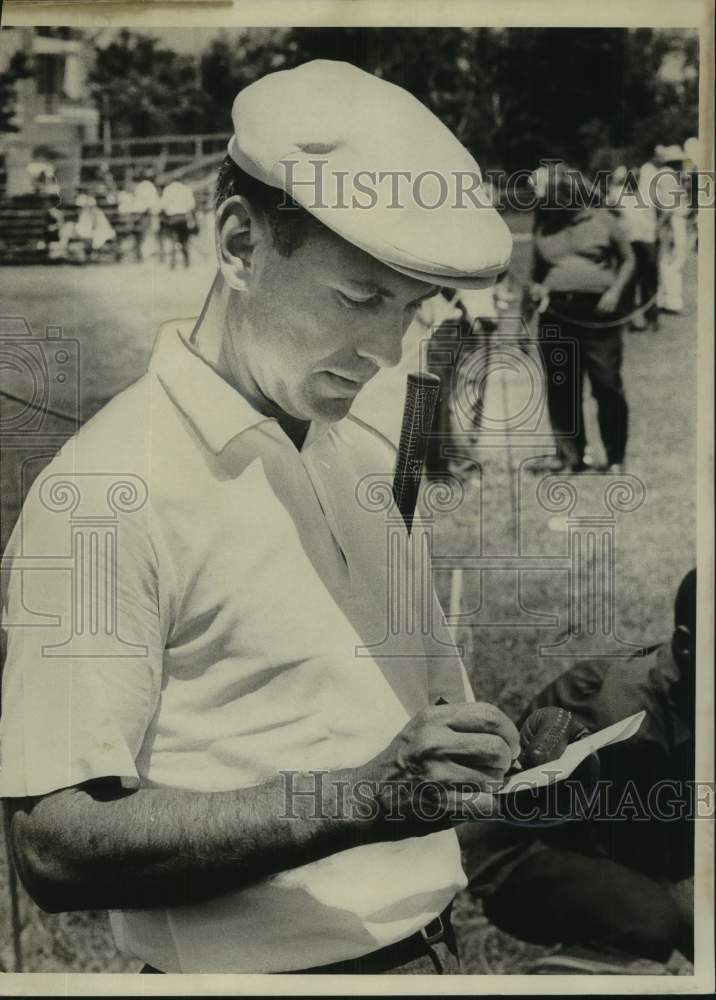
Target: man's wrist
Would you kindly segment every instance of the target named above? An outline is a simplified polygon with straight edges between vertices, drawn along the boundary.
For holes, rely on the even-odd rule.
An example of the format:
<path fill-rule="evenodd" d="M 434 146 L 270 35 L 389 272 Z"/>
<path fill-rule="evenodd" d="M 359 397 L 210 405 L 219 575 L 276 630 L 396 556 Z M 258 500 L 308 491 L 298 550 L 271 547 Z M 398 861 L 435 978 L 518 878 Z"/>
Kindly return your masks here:
<path fill-rule="evenodd" d="M 450 810 L 451 800 L 445 788 L 435 781 L 417 781 L 407 776 L 392 754 L 380 754 L 371 760 L 355 768 L 328 770 L 317 769 L 304 772 L 283 771 L 283 818 L 295 822 L 296 840 L 317 839 L 325 845 L 330 843 L 333 852 L 365 844 L 398 840 L 427 834 L 449 828 L 455 819 Z"/>
<path fill-rule="evenodd" d="M 302 839 L 299 828 L 304 832 L 307 826 L 315 825 L 316 835 L 334 840 L 338 849 L 379 840 L 380 809 L 377 794 L 380 782 L 373 768 L 361 767 L 331 770 L 318 769 L 302 772 L 282 771 L 282 815 L 291 824 L 296 824 L 297 838 Z"/>

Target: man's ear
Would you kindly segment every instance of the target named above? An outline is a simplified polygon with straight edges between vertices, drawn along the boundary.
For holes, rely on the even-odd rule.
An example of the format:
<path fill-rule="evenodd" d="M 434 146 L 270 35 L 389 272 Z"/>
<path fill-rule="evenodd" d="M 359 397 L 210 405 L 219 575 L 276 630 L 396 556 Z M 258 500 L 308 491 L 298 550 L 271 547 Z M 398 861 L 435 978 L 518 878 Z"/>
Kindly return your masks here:
<path fill-rule="evenodd" d="M 222 275 L 229 286 L 238 291 L 246 291 L 255 270 L 257 251 L 263 240 L 265 229 L 264 219 L 248 202 L 243 196 L 236 195 L 224 200 L 216 212 L 215 233 L 217 257 Z"/>

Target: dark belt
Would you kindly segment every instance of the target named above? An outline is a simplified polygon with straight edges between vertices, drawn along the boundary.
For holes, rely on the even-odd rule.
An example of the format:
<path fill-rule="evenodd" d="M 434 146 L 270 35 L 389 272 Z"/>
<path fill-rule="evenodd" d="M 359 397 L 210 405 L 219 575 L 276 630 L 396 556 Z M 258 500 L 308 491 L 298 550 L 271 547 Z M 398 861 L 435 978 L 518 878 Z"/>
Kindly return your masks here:
<path fill-rule="evenodd" d="M 549 301 L 564 303 L 573 302 L 576 304 L 581 303 L 587 303 L 601 298 L 603 292 L 577 291 L 565 292 L 553 291 L 549 291 Z"/>
<path fill-rule="evenodd" d="M 452 951 L 456 953 L 455 937 L 450 920 L 451 903 L 442 913 L 427 924 L 424 928 L 407 938 L 361 957 L 301 970 L 302 973 L 365 974 L 375 974 L 388 973 L 412 961 L 431 955 L 431 947 L 443 941 L 448 943 Z M 435 966 L 439 970 L 439 962 Z"/>
<path fill-rule="evenodd" d="M 432 946 L 442 941 L 446 941 L 454 947 L 454 933 L 450 919 L 451 903 L 442 913 L 432 920 L 423 928 L 409 937 L 361 957 L 296 971 L 303 973 L 340 973 L 347 965 L 351 966 L 351 972 L 359 973 L 364 965 L 366 971 L 374 974 L 388 971 L 427 954 Z M 157 969 L 146 963 L 140 973 L 150 973 L 161 974 L 162 970 Z"/>

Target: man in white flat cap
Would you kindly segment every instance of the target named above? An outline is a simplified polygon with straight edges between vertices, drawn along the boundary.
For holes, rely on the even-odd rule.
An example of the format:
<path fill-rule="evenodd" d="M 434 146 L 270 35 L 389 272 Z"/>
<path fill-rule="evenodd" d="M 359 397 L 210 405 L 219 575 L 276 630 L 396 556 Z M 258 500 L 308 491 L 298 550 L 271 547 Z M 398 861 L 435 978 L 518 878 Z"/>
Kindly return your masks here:
<path fill-rule="evenodd" d="M 385 514 L 360 497 L 363 484 L 392 473 L 394 450 L 379 433 L 348 413 L 358 392 L 382 368 L 399 362 L 403 334 L 420 303 L 439 288 L 490 285 L 508 262 L 512 242 L 503 221 L 482 199 L 477 164 L 446 128 L 409 93 L 346 64 L 321 60 L 262 78 L 238 94 L 233 113 L 235 133 L 218 180 L 216 215 L 217 274 L 198 320 L 162 326 L 147 374 L 110 402 L 61 451 L 31 489 L 7 554 L 4 602 L 8 644 L 1 737 L 1 793 L 10 804 L 12 840 L 22 880 L 39 905 L 49 910 L 109 909 L 118 946 L 159 972 L 458 972 L 448 908 L 466 882 L 454 827 L 457 805 L 485 808 L 519 748 L 516 728 L 496 707 L 476 702 L 430 585 L 415 630 L 391 620 Z"/>

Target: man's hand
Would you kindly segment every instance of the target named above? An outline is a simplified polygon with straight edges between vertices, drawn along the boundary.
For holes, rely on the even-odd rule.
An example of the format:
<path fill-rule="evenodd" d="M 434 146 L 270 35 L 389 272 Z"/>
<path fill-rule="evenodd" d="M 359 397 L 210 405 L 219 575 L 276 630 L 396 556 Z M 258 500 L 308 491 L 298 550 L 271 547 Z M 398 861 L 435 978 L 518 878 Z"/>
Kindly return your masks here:
<path fill-rule="evenodd" d="M 500 787 L 511 764 L 520 752 L 519 734 L 513 723 L 495 706 L 483 702 L 434 706 L 425 709 L 416 715 L 381 753 L 367 767 L 376 781 L 378 799 L 385 816 L 405 819 L 411 826 L 411 818 L 423 827 L 430 814 L 438 822 L 436 799 L 444 808 L 440 811 L 444 825 L 446 818 L 459 818 L 461 803 L 473 799 L 482 807 L 489 807 L 490 795 Z"/>
<path fill-rule="evenodd" d="M 610 314 L 614 314 L 617 310 L 619 305 L 620 291 L 613 288 L 606 290 L 598 301 L 595 308 L 597 313 L 605 315 Z"/>

